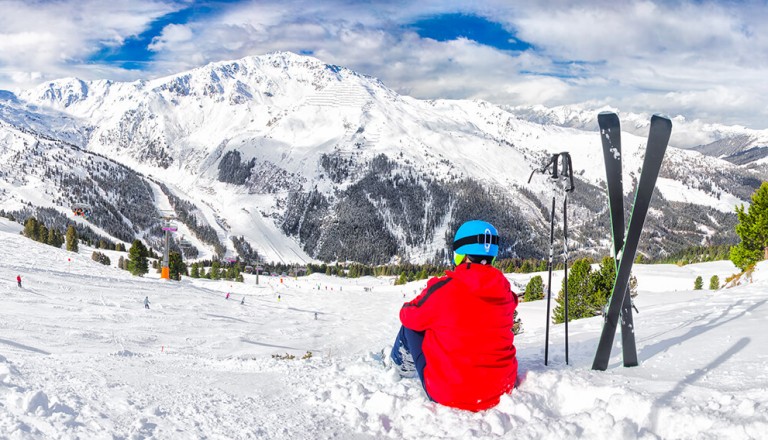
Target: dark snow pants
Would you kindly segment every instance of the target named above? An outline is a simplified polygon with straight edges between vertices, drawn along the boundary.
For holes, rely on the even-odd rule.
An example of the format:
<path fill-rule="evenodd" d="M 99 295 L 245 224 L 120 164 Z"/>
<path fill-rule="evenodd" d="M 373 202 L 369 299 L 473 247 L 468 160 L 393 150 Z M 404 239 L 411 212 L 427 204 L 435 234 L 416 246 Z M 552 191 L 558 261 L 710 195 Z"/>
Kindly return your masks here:
<path fill-rule="evenodd" d="M 428 398 L 432 400 L 427 391 L 424 379 L 424 370 L 426 366 L 426 359 L 422 350 L 422 345 L 425 332 L 418 332 L 401 326 L 392 349 L 390 356 L 394 363 L 401 366 L 411 360 L 402 358 L 404 356 L 410 356 L 417 373 L 421 381 Z"/>

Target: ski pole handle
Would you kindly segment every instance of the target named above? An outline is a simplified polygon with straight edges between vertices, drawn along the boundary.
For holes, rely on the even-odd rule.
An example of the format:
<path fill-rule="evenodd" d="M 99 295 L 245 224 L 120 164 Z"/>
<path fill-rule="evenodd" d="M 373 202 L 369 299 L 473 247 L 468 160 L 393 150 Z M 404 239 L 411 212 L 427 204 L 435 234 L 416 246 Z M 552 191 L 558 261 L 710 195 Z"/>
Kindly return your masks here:
<path fill-rule="evenodd" d="M 551 163 L 547 165 L 547 168 L 550 164 L 553 165 L 552 169 L 551 178 L 553 179 L 557 179 L 558 177 L 558 162 L 559 154 L 554 154 L 550 162 Z"/>
<path fill-rule="evenodd" d="M 559 154 L 555 154 L 551 157 L 550 161 L 540 168 L 538 169 L 534 169 L 529 176 L 528 183 L 530 183 L 534 174 L 537 172 L 539 172 L 543 174 L 546 173 L 550 166 L 554 165 L 550 176 L 554 179 L 558 178 L 557 171 L 558 167 L 557 163 Z"/>
<path fill-rule="evenodd" d="M 567 152 L 563 152 L 559 154 L 562 156 L 562 168 L 561 175 L 569 179 L 568 184 L 565 189 L 565 192 L 572 192 L 574 189 L 574 183 L 572 163 L 571 155 Z"/>

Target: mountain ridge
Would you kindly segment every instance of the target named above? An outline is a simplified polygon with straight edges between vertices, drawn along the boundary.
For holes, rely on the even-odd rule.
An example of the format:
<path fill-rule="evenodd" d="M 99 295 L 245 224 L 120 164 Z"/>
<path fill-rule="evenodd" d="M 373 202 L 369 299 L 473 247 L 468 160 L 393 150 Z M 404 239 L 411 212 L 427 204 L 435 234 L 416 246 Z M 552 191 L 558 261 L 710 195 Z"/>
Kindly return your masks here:
<path fill-rule="evenodd" d="M 543 257 L 548 201 L 558 188 L 544 177 L 528 185 L 527 176 L 553 152 L 572 150 L 578 183 L 570 215 L 574 249 L 584 253 L 600 252 L 608 246 L 599 140 L 584 111 L 575 114 L 581 129 L 560 124 L 538 124 L 536 117 L 483 101 L 421 100 L 399 95 L 376 79 L 308 57 L 283 52 L 217 63 L 162 78 L 124 83 L 67 79 L 47 83 L 0 102 L 0 119 L 13 127 L 68 142 L 131 168 L 145 179 L 162 183 L 169 194 L 193 205 L 196 220 L 214 230 L 221 247 L 198 242 L 202 255 L 235 256 L 231 238 L 243 236 L 269 261 L 346 260 L 382 263 L 394 258 L 417 261 L 446 258 L 449 231 L 471 216 L 485 216 L 508 228 L 505 251 L 508 256 Z M 662 214 L 649 221 L 649 235 L 660 237 L 681 226 L 686 232 L 666 246 L 664 240 L 648 239 L 642 251 L 653 255 L 696 243 L 732 240 L 733 204 L 746 201 L 766 171 L 759 163 L 734 164 L 695 152 L 671 148 L 654 202 L 668 210 L 691 211 L 678 220 Z M 637 178 L 645 141 L 635 128 L 625 131 L 625 183 Z M 42 122 L 24 127 L 30 115 Z M 472 200 L 482 200 L 485 205 L 472 205 Z"/>

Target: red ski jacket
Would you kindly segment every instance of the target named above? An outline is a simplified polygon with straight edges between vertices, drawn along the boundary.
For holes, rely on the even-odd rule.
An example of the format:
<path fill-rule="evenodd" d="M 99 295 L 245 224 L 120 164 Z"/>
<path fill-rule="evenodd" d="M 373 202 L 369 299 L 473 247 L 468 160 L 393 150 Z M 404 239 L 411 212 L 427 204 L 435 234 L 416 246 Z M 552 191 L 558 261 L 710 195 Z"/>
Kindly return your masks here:
<path fill-rule="evenodd" d="M 444 405 L 474 411 L 488 409 L 498 404 L 500 396 L 513 388 L 517 374 L 517 362 L 512 329 L 514 324 L 514 312 L 518 303 L 517 296 L 512 292 L 509 282 L 499 270 L 491 266 L 474 263 L 462 263 L 453 271 L 446 271 L 446 276 L 429 280 L 426 289 L 415 299 L 404 304 L 400 312 L 400 320 L 405 327 L 415 331 L 425 331 L 422 348 L 426 361 L 424 376 L 425 388 L 432 399 Z"/>

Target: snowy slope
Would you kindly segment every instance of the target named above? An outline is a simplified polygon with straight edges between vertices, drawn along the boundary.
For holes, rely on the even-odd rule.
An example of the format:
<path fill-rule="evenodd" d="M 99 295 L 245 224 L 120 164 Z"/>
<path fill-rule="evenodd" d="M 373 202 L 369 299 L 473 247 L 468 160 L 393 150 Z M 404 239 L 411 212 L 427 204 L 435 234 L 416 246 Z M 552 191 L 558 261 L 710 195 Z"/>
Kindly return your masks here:
<path fill-rule="evenodd" d="M 444 247 L 444 231 L 455 219 L 459 196 L 450 184 L 469 179 L 510 199 L 496 198 L 495 210 L 523 220 L 531 229 L 509 239 L 517 244 L 516 256 L 540 256 L 541 244 L 529 238 L 545 234 L 545 221 L 540 214 L 558 186 L 540 175 L 529 184 L 527 177 L 553 153 L 571 151 L 579 185 L 570 202 L 574 211 L 570 218 L 576 248 L 591 252 L 606 248 L 607 240 L 596 239 L 595 228 L 608 217 L 601 199 L 604 176 L 599 138 L 594 123 L 596 112 L 564 108 L 526 112 L 479 101 L 423 101 L 396 94 L 376 79 L 309 57 L 281 52 L 213 64 L 163 78 L 127 83 L 65 79 L 49 82 L 17 95 L 0 95 L 0 135 L 21 129 L 73 143 L 88 151 L 113 159 L 170 188 L 174 195 L 194 205 L 201 221 L 214 229 L 229 256 L 235 255 L 229 237 L 244 236 L 268 261 L 307 262 L 322 255 L 324 259 L 344 258 L 345 251 L 322 250 L 322 244 L 345 241 L 334 228 L 349 189 L 365 180 L 381 180 L 356 193 L 366 193 L 349 204 L 366 207 L 397 241 L 398 254 L 422 263 Z M 734 206 L 747 201 L 759 182 L 768 178 L 767 169 L 742 166 L 692 151 L 669 148 L 658 187 L 664 199 L 686 205 L 664 206 L 648 223 L 656 235 L 687 228 L 684 242 L 667 249 L 644 250 L 656 254 L 715 241 L 731 232 Z M 392 206 L 398 189 L 385 187 L 396 175 L 455 196 L 445 203 L 447 213 L 427 208 L 420 219 L 409 219 L 401 213 L 430 204 L 417 199 L 408 206 Z M 644 153 L 648 117 L 630 115 L 624 125 L 624 191 L 631 194 Z M 295 204 L 295 195 L 318 194 L 328 206 L 325 211 Z M 248 174 L 247 179 L 226 179 L 234 167 L 221 167 L 234 153 Z M 370 164 L 383 155 L 397 167 L 390 175 L 375 175 Z M 430 216 L 441 226 L 409 231 L 427 223 Z M 299 217 L 296 230 L 288 230 L 285 219 Z M 308 218 L 315 220 L 314 232 L 307 233 Z M 718 218 L 710 221 L 709 209 L 717 210 Z M 31 114 L 40 121 L 24 125 Z M 39 203 L 49 207 L 56 202 L 47 199 Z M 214 255 L 210 245 L 202 254 Z M 357 245 L 343 242 L 342 250 Z M 366 230 L 368 236 L 382 232 Z M 159 196 L 158 206 L 167 204 Z"/>
<path fill-rule="evenodd" d="M 402 302 L 423 287 L 423 282 L 394 287 L 391 278 L 340 279 L 317 275 L 297 279 L 261 277 L 259 285 L 249 276 L 244 284 L 202 280 L 160 281 L 154 273 L 141 279 L 91 261 L 86 247 L 77 255 L 29 241 L 18 234 L 19 226 L 0 219 L 0 433 L 8 439 L 129 438 L 231 438 L 393 438 L 416 439 L 464 438 L 708 438 L 729 439 L 762 438 L 768 427 L 768 337 L 763 329 L 768 313 L 764 292 L 768 286 L 768 265 L 759 264 L 752 284 L 714 292 L 691 290 L 695 276 L 724 278 L 736 270 L 729 262 L 684 266 L 636 266 L 640 294 L 636 300 L 640 313 L 635 317 L 640 367 L 623 369 L 617 348 L 606 373 L 589 370 L 601 327 L 601 318 L 578 320 L 570 324 L 570 365 L 564 365 L 562 324 L 552 326 L 550 367 L 543 366 L 544 300 L 519 305 L 525 332 L 517 337 L 521 383 L 492 410 L 474 414 L 429 403 L 417 381 L 401 379 L 382 360 L 398 327 L 397 312 Z M 311 350 L 311 359 L 279 360 L 272 355 L 302 355 Z M 511 275 L 514 284 L 522 287 L 530 276 Z M 16 274 L 22 275 L 24 289 L 15 287 Z M 145 310 L 141 302 L 148 295 L 152 309 Z"/>

